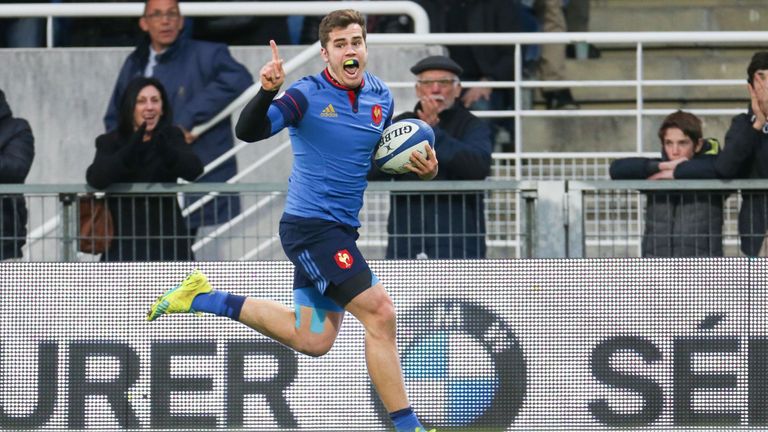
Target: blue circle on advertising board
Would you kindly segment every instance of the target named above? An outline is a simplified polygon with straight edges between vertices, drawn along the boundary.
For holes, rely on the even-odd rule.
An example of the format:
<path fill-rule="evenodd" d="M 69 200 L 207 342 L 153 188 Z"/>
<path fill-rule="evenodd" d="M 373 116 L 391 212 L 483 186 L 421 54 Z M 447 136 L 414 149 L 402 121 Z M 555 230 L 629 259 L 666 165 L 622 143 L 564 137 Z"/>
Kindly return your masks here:
<path fill-rule="evenodd" d="M 428 426 L 440 429 L 482 427 L 486 430 L 504 430 L 512 424 L 523 404 L 526 392 L 526 365 L 524 355 L 515 335 L 498 314 L 481 305 L 456 299 L 440 299 L 423 304 L 408 311 L 398 319 L 398 342 L 401 349 L 401 362 L 410 400 L 418 417 Z M 374 394 L 380 418 L 385 425 L 389 422 L 388 414 Z"/>

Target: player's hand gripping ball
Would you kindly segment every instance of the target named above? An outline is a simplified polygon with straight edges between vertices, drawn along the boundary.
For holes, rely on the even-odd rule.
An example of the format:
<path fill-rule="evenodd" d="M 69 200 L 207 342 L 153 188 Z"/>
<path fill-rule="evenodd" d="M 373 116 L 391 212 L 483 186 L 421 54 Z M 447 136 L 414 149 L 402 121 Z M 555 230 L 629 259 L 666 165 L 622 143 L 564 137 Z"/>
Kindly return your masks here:
<path fill-rule="evenodd" d="M 377 145 L 373 163 L 382 171 L 389 174 L 401 174 L 410 172 L 405 166 L 410 163 L 409 159 L 412 151 L 419 151 L 426 159 L 427 155 L 425 144 L 429 144 L 434 149 L 434 132 L 428 124 L 418 119 L 406 119 L 394 123 L 385 129 Z"/>

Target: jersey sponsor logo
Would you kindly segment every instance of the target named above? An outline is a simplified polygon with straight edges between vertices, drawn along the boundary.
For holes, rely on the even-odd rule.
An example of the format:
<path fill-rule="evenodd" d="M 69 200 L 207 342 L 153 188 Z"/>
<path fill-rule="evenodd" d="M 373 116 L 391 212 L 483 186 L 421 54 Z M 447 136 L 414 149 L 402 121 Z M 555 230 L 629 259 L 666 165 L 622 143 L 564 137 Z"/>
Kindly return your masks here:
<path fill-rule="evenodd" d="M 334 258 L 336 263 L 340 268 L 345 270 L 351 268 L 354 262 L 353 258 L 349 251 L 345 249 L 336 252 Z"/>
<path fill-rule="evenodd" d="M 372 107 L 372 109 L 371 114 L 374 126 L 378 126 L 381 124 L 383 117 L 382 109 L 381 105 L 377 104 Z"/>
<path fill-rule="evenodd" d="M 329 103 L 322 111 L 320 115 L 322 116 L 320 117 L 336 117 L 338 116 L 336 111 L 332 104 Z"/>

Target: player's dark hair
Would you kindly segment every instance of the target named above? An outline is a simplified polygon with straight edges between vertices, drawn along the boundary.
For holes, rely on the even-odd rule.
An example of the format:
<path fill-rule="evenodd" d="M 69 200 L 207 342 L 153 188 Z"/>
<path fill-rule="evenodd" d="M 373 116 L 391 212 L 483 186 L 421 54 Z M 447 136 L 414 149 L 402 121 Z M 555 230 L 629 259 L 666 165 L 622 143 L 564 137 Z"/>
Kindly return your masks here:
<path fill-rule="evenodd" d="M 340 10 L 332 11 L 321 20 L 318 33 L 320 42 L 322 47 L 326 47 L 330 37 L 329 34 L 335 28 L 345 28 L 353 24 L 358 24 L 362 29 L 363 40 L 366 40 L 367 35 L 366 28 L 365 19 L 360 12 L 352 9 Z"/>
<path fill-rule="evenodd" d="M 759 51 L 754 54 L 747 68 L 748 82 L 752 86 L 754 74 L 759 70 L 764 70 L 768 69 L 768 51 Z"/>
<path fill-rule="evenodd" d="M 658 131 L 658 136 L 663 146 L 666 131 L 671 128 L 675 128 L 679 129 L 688 137 L 693 141 L 694 145 L 697 145 L 703 134 L 702 129 L 702 123 L 699 117 L 690 113 L 679 110 L 667 116 L 663 121 Z"/>
<path fill-rule="evenodd" d="M 162 103 L 162 113 L 158 122 L 156 129 L 157 130 L 171 123 L 173 118 L 172 109 L 163 85 L 157 79 L 149 77 L 138 77 L 131 80 L 126 87 L 121 98 L 118 126 L 118 130 L 119 134 L 126 137 L 131 135 L 134 131 L 134 111 L 136 106 L 137 98 L 142 89 L 148 86 L 153 86 L 159 91 Z"/>

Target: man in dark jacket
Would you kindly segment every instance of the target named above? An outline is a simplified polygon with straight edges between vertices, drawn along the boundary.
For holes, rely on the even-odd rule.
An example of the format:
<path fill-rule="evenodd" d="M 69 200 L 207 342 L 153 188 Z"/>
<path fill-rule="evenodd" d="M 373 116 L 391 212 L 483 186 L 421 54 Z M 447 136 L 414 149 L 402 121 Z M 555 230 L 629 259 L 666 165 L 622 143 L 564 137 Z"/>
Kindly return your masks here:
<path fill-rule="evenodd" d="M 137 76 L 150 76 L 159 80 L 167 90 L 174 113 L 173 123 L 185 131 L 185 139 L 204 164 L 209 163 L 233 147 L 234 140 L 230 118 L 226 118 L 198 138 L 191 133 L 192 128 L 209 120 L 253 84 L 252 76 L 243 65 L 234 60 L 226 45 L 194 40 L 179 36 L 184 23 L 177 0 L 147 0 L 139 25 L 149 36 L 127 58 L 119 74 L 104 120 L 107 132 L 117 127 L 120 98 L 128 82 Z M 190 216 L 189 227 L 195 232 L 199 226 L 220 224 L 227 221 L 240 212 L 240 203 L 238 198 L 225 199 L 219 198 L 205 206 L 203 212 L 197 211 Z M 211 182 L 225 182 L 237 173 L 236 158 L 231 158 L 226 162 L 204 176 L 198 181 Z"/>
<path fill-rule="evenodd" d="M 745 178 L 768 178 L 768 124 L 766 120 L 768 116 L 768 51 L 754 53 L 747 70 L 748 91 L 752 100 L 747 112 L 734 117 L 725 137 L 725 145 L 723 151 L 714 159 L 682 161 L 678 164 L 671 163 L 666 167 L 662 165 L 661 169 L 666 169 L 669 176 L 678 179 L 710 178 L 710 173 L 714 171 L 717 177 L 722 179 Z M 740 210 L 738 224 L 741 241 L 741 251 L 748 256 L 756 256 L 760 254 L 768 225 L 768 195 L 761 191 L 757 193 L 746 191 L 742 194 L 742 205 Z"/>
<path fill-rule="evenodd" d="M 483 193 L 472 191 L 461 193 L 397 193 L 392 195 L 388 226 L 389 238 L 386 256 L 390 258 L 406 259 L 425 258 L 451 259 L 484 258 L 486 253 Z M 404 113 L 394 119 L 418 118 L 429 124 L 435 132 L 435 151 L 439 156 L 440 164 L 436 180 L 483 180 L 490 172 L 492 146 L 490 129 L 487 124 L 472 114 L 457 100 L 461 92 L 459 77 L 463 69 L 450 58 L 442 56 L 430 56 L 418 62 L 410 69 L 417 77 L 416 91 L 419 101 L 413 112 Z M 368 179 L 418 180 L 415 174 L 389 176 L 373 168 Z"/>
<path fill-rule="evenodd" d="M 1 89 L 0 91 L 0 183 L 23 183 L 30 170 L 34 155 L 34 139 L 28 121 L 14 117 Z M 26 243 L 27 225 L 27 212 L 26 203 L 23 197 L 19 196 L 0 195 L 0 261 L 4 260 L 22 258 L 21 248 Z"/>

